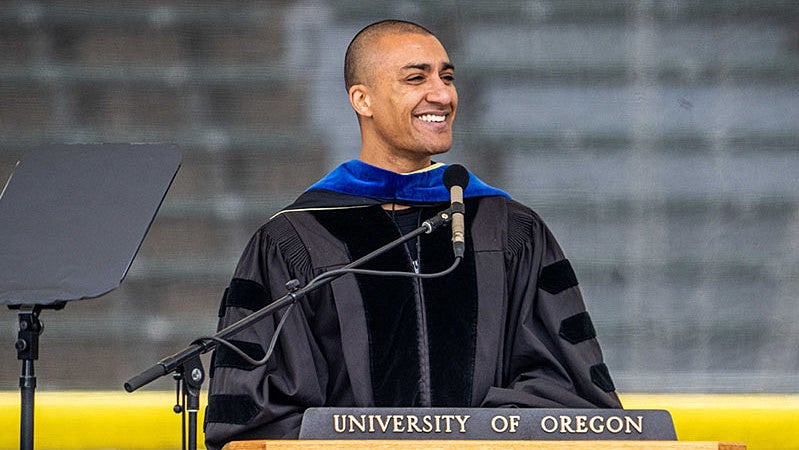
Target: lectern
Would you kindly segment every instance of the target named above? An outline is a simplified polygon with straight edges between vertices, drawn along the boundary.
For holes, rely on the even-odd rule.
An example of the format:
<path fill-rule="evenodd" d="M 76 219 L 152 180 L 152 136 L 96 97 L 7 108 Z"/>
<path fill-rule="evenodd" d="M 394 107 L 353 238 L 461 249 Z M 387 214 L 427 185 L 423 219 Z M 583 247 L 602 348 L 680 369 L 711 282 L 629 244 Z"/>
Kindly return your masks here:
<path fill-rule="evenodd" d="M 745 450 L 744 444 L 712 442 L 678 442 L 670 412 L 663 410 L 536 408 L 310 408 L 304 412 L 298 440 L 260 440 L 230 442 L 222 450 L 298 450 L 302 449 L 341 450 L 375 449 L 390 450 L 421 449 L 455 450 L 467 449 L 526 450 L 531 449 L 558 450 L 611 449 L 632 450 L 636 449 L 691 450 Z"/>

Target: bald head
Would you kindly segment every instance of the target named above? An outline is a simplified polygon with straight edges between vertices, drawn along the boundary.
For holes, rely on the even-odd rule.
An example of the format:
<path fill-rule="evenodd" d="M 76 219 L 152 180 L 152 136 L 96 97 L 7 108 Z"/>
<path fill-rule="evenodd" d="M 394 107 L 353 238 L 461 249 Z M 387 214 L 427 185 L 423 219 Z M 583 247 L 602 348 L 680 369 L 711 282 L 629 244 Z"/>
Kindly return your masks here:
<path fill-rule="evenodd" d="M 364 83 L 364 68 L 369 65 L 371 50 L 379 38 L 391 34 L 417 34 L 433 36 L 435 35 L 427 29 L 415 23 L 399 20 L 384 20 L 370 25 L 361 30 L 353 39 L 350 43 L 345 54 L 344 72 L 346 89 L 349 90 L 352 85 Z"/>

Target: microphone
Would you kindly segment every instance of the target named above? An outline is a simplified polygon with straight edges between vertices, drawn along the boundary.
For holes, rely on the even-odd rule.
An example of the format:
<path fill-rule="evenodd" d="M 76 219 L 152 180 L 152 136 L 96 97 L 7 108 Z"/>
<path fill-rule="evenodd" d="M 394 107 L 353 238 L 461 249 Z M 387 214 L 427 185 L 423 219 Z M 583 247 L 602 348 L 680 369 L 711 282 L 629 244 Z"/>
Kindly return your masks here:
<path fill-rule="evenodd" d="M 451 199 L 452 229 L 452 234 L 453 250 L 456 258 L 462 258 L 465 250 L 465 227 L 464 220 L 465 208 L 463 202 L 463 193 L 469 182 L 469 173 L 462 165 L 455 164 L 448 167 L 443 174 L 443 182 L 449 191 Z"/>

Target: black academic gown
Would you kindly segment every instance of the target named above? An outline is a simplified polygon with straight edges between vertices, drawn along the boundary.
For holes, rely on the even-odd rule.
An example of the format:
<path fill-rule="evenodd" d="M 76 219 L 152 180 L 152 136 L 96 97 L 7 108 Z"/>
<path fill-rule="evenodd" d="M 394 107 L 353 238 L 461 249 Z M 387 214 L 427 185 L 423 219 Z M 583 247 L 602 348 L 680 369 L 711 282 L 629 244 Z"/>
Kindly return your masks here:
<path fill-rule="evenodd" d="M 466 199 L 467 246 L 464 261 L 456 271 L 443 278 L 421 281 L 405 278 L 346 275 L 302 298 L 288 317 L 270 361 L 263 367 L 251 367 L 227 349 L 219 348 L 214 355 L 205 430 L 207 448 L 213 450 L 232 440 L 297 437 L 303 411 L 310 406 L 440 406 L 621 408 L 570 264 L 549 229 L 531 209 L 500 195 Z M 320 273 L 340 267 L 400 235 L 390 216 L 378 205 L 353 207 L 296 209 L 279 213 L 255 233 L 243 254 L 221 305 L 219 327 L 224 327 L 286 294 L 285 282 L 297 278 L 303 285 Z M 420 238 L 421 272 L 443 271 L 453 260 L 448 226 Z M 239 347 L 255 358 L 262 357 L 282 314 L 264 320 L 234 338 Z M 368 264 L 366 268 L 385 270 L 412 270 L 408 250 L 400 248 Z M 422 209 L 422 221 L 449 205 L 436 203 Z M 341 196 L 342 204 L 353 203 L 351 197 Z M 339 195 L 325 192 L 332 202 Z"/>

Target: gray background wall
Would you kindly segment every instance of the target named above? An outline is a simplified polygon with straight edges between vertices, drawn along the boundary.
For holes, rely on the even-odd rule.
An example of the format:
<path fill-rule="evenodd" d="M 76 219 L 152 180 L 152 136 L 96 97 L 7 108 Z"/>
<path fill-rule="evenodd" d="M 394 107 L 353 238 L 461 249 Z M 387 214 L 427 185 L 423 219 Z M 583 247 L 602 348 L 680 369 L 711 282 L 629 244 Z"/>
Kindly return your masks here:
<path fill-rule="evenodd" d="M 201 335 L 213 333 L 218 302 L 247 238 L 264 220 L 339 162 L 358 156 L 358 130 L 341 81 L 343 52 L 353 34 L 372 21 L 393 16 L 418 21 L 438 33 L 456 65 L 460 104 L 454 149 L 440 160 L 461 163 L 540 212 L 561 242 L 574 265 L 619 390 L 626 392 L 794 392 L 799 390 L 799 5 L 795 1 L 719 0 L 622 1 L 554 0 L 471 2 L 446 1 L 336 2 L 138 1 L 7 1 L 0 3 L 0 178 L 5 179 L 26 149 L 49 142 L 176 142 L 184 153 L 184 164 L 122 288 L 102 298 L 71 303 L 61 312 L 46 311 L 37 372 L 41 389 L 120 389 L 123 381 Z M 0 311 L 0 389 L 18 389 L 19 365 L 15 358 L 16 315 Z M 171 382 L 162 379 L 153 388 L 171 388 Z"/>

